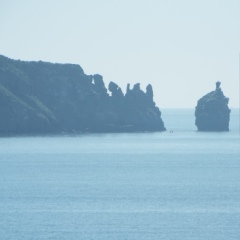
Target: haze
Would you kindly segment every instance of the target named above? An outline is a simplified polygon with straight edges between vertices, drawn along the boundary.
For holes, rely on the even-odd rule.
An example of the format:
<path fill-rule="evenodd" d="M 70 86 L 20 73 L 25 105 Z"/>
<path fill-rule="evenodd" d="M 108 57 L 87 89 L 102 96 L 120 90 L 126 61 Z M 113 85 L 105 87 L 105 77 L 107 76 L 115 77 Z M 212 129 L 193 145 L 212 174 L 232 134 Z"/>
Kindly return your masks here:
<path fill-rule="evenodd" d="M 111 81 L 115 82 L 125 91 L 127 83 L 133 84 L 139 82 L 143 91 L 148 83 L 153 84 L 154 100 L 160 108 L 195 108 L 198 99 L 205 94 L 215 89 L 215 81 L 221 81 L 224 94 L 230 98 L 229 107 L 239 107 L 239 62 L 240 28 L 240 2 L 236 0 L 180 0 L 163 1 L 157 0 L 123 0 L 119 1 L 109 0 L 69 0 L 65 1 L 49 0 L 14 0 L 0 0 L 0 54 L 14 59 L 80 64 L 86 74 L 102 74 L 106 85 Z"/>

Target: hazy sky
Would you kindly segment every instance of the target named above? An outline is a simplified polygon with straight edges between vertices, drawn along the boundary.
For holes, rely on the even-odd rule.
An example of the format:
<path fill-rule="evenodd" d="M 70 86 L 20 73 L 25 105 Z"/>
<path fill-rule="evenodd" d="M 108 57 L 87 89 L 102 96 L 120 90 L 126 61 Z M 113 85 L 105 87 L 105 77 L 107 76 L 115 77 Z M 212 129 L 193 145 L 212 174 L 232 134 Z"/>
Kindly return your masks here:
<path fill-rule="evenodd" d="M 149 82 L 153 85 L 155 103 L 161 108 L 174 108 L 195 107 L 198 99 L 203 95 L 214 89 L 216 80 L 222 81 L 222 88 L 226 96 L 230 98 L 229 107 L 239 107 L 239 61 L 240 39 L 240 0 L 234 0 L 82 0 L 0 0 L 0 54 L 14 59 L 29 60 L 39 60 L 51 62 L 74 63 L 81 65 L 87 75 L 98 73 L 103 75 L 106 86 L 111 81 L 115 82 L 125 91 L 127 83 L 133 84 L 139 82 L 143 91 Z"/>

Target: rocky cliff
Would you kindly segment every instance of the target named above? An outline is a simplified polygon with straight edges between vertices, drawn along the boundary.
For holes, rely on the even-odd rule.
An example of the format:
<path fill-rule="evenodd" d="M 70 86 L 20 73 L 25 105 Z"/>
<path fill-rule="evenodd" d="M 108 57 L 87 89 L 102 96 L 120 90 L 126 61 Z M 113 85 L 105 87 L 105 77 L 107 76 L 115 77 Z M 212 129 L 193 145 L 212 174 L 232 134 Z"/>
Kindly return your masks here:
<path fill-rule="evenodd" d="M 198 102 L 196 107 L 195 114 L 196 119 L 195 123 L 199 131 L 229 131 L 230 111 L 228 104 L 229 98 L 225 97 L 220 87 L 221 82 L 217 82 L 215 91 L 213 91 L 207 94 L 201 98 Z"/>
<path fill-rule="evenodd" d="M 107 91 L 102 76 L 98 74 L 92 75 L 86 75 L 83 70 L 79 65 L 69 64 L 56 64 L 39 61 L 40 62 L 26 62 L 17 60 L 13 60 L 0 55 L 0 134 L 45 133 L 74 132 L 125 132 L 148 131 L 164 131 L 165 129 L 160 110 L 155 105 L 153 98 L 153 91 L 151 85 L 147 86 L 146 92 L 142 91 L 139 84 L 135 84 L 131 90 L 129 84 L 125 95 L 115 82 L 110 82 Z"/>

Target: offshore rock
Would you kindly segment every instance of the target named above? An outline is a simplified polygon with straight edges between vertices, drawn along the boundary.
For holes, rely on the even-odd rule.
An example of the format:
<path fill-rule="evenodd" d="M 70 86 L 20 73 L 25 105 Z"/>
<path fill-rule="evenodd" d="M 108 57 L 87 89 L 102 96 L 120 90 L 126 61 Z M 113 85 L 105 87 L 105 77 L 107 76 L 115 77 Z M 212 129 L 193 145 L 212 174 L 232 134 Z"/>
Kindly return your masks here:
<path fill-rule="evenodd" d="M 40 62 L 26 62 L 18 60 L 13 60 L 0 55 L 0 134 L 21 134 L 44 133 L 53 133 L 108 132 L 164 131 L 165 127 L 161 118 L 161 113 L 154 103 L 152 87 L 149 85 L 145 94 L 140 88 L 140 84 L 136 84 L 132 90 L 128 84 L 128 92 L 124 95 L 121 89 L 116 83 L 110 82 L 107 91 L 102 76 L 98 74 L 92 75 L 86 75 L 83 70 L 79 65 L 71 64 L 56 64 L 39 61 Z"/>
<path fill-rule="evenodd" d="M 217 81 L 215 91 L 213 91 L 207 94 L 200 99 L 197 104 L 195 111 L 195 118 L 196 116 L 195 124 L 197 127 L 199 131 L 229 131 L 230 111 L 231 111 L 228 106 L 229 98 L 225 97 L 220 87 L 221 83 Z"/>

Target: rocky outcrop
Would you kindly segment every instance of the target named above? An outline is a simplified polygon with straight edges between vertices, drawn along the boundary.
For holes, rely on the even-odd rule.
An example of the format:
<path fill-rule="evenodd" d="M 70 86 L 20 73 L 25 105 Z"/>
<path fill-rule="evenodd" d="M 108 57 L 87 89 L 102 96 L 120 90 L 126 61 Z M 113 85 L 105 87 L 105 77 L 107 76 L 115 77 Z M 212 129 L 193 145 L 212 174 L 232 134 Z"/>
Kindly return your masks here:
<path fill-rule="evenodd" d="M 201 98 L 198 102 L 196 107 L 195 114 L 196 119 L 195 123 L 199 131 L 229 131 L 230 111 L 228 104 L 229 98 L 225 97 L 220 87 L 221 83 L 217 81 L 215 91 L 213 91 L 207 94 Z"/>
<path fill-rule="evenodd" d="M 163 122 L 161 118 L 161 113 L 153 101 L 153 92 L 150 84 L 147 88 L 146 93 L 140 89 L 140 84 L 135 84 L 132 90 L 128 84 L 128 92 L 124 95 L 120 87 L 115 83 L 110 82 L 107 91 L 102 76 L 98 74 L 92 75 L 86 75 L 83 70 L 79 65 L 69 64 L 57 64 L 42 62 L 26 62 L 17 60 L 13 60 L 0 55 L 0 134 L 44 133 L 75 132 L 124 132 L 147 131 L 165 131 Z"/>
<path fill-rule="evenodd" d="M 128 131 L 162 131 L 166 130 L 163 122 L 161 118 L 161 113 L 158 107 L 156 107 L 153 98 L 153 93 L 149 95 L 148 89 L 152 88 L 150 84 L 147 87 L 146 93 L 140 89 L 140 84 L 138 83 L 134 85 L 132 89 L 130 89 L 130 84 L 127 85 L 127 91 L 125 95 L 123 95 L 122 91 L 116 83 L 110 82 L 109 87 L 109 91 L 112 93 L 110 98 L 113 108 L 112 112 L 114 113 L 116 122 L 114 126 L 119 126 L 124 129 Z"/>

